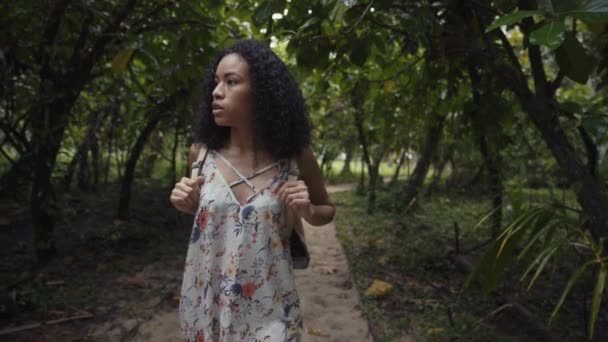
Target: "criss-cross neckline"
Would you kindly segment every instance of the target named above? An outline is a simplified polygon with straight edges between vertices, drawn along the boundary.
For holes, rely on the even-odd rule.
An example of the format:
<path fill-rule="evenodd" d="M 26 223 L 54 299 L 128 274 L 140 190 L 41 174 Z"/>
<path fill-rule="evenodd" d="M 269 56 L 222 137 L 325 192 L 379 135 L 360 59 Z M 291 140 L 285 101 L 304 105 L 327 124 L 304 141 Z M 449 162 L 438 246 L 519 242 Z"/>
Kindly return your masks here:
<path fill-rule="evenodd" d="M 218 152 L 212 149 L 212 157 L 211 159 L 219 177 L 226 187 L 233 201 L 240 206 L 243 206 L 249 204 L 253 198 L 262 193 L 276 181 L 280 178 L 280 168 L 277 175 L 275 175 L 270 179 L 261 187 L 258 189 L 249 180 L 270 169 L 273 167 L 279 167 L 280 165 L 278 161 L 273 162 L 257 170 L 246 176 L 242 175 L 229 161 Z M 218 155 L 222 161 L 241 179 L 228 183 L 218 166 L 215 159 Z M 241 183 L 244 183 L 250 187 L 253 193 L 242 202 L 237 198 L 232 189 L 232 187 Z"/>

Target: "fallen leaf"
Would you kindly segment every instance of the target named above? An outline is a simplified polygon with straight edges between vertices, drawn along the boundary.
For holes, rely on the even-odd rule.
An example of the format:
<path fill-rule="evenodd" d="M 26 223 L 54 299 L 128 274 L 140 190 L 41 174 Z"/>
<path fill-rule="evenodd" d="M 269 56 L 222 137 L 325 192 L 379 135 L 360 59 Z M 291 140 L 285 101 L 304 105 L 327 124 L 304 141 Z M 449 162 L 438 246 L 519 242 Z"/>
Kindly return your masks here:
<path fill-rule="evenodd" d="M 319 329 L 311 328 L 307 328 L 306 333 L 313 336 L 326 337 L 330 337 L 330 334 L 327 332 L 323 331 Z"/>
<path fill-rule="evenodd" d="M 375 279 L 372 283 L 370 287 L 365 291 L 365 296 L 377 298 L 383 297 L 390 293 L 393 289 L 393 285 L 389 283 L 379 280 Z"/>
<path fill-rule="evenodd" d="M 382 265 L 386 265 L 386 264 L 388 261 L 388 257 L 385 255 L 383 255 L 377 258 L 378 263 Z"/>
<path fill-rule="evenodd" d="M 444 330 L 444 328 L 438 327 L 436 328 L 431 328 L 427 330 L 427 334 L 432 335 L 434 335 L 442 333 Z"/>
<path fill-rule="evenodd" d="M 337 273 L 337 271 L 336 267 L 328 266 L 320 266 L 322 267 L 318 267 L 317 270 L 320 274 L 328 275 Z"/>

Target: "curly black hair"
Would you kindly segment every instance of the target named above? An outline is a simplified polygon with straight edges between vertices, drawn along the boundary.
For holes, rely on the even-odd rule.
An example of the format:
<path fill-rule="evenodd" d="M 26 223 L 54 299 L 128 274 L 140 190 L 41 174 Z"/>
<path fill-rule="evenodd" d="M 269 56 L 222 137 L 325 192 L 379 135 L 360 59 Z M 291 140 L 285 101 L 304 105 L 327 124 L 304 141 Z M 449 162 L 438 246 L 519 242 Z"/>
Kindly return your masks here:
<path fill-rule="evenodd" d="M 207 148 L 217 150 L 224 146 L 228 141 L 230 133 L 230 128 L 216 125 L 212 112 L 213 91 L 216 86 L 215 75 L 218 64 L 224 56 L 235 53 L 245 59 L 249 66 L 253 104 L 253 116 L 254 144 L 260 144 L 262 148 L 270 153 L 275 159 L 290 158 L 296 155 L 311 143 L 311 126 L 309 117 L 300 88 L 285 64 L 266 44 L 253 40 L 240 40 L 220 52 L 207 70 L 203 83 L 203 97 L 193 130 L 193 142 L 205 144 Z"/>

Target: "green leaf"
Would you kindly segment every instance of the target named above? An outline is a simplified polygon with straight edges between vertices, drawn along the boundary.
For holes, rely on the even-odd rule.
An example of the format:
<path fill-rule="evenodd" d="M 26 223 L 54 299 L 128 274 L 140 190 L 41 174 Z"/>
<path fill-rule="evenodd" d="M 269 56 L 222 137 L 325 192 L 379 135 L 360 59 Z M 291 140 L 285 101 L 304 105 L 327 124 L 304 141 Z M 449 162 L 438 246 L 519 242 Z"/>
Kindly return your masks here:
<path fill-rule="evenodd" d="M 589 76 L 595 67 L 597 62 L 595 58 L 588 54 L 585 48 L 577 39 L 572 32 L 566 33 L 564 42 L 556 51 L 556 61 L 562 72 L 569 78 L 574 81 L 585 84 Z"/>
<path fill-rule="evenodd" d="M 135 50 L 136 49 L 128 48 L 120 51 L 116 54 L 112 61 L 112 71 L 116 73 L 123 71 L 126 67 L 132 56 Z"/>
<path fill-rule="evenodd" d="M 563 42 L 565 38 L 566 26 L 562 21 L 557 21 L 553 20 L 538 29 L 532 32 L 530 36 L 530 43 L 537 45 L 544 45 L 548 47 L 552 50 L 560 46 Z"/>
<path fill-rule="evenodd" d="M 557 246 L 555 246 L 547 250 L 542 260 L 529 284 L 527 289 L 530 290 L 534 283 L 538 277 L 542 272 L 543 271 L 546 264 L 553 254 L 558 250 L 559 250 L 560 245 L 558 243 Z"/>
<path fill-rule="evenodd" d="M 563 2 L 562 6 L 556 10 L 556 14 L 562 16 L 573 16 L 587 22 L 596 23 L 608 23 L 608 2 L 605 0 L 592 0 L 582 1 L 560 0 L 553 0 L 554 3 Z"/>
<path fill-rule="evenodd" d="M 358 66 L 362 66 L 366 61 L 370 51 L 370 45 L 368 41 L 363 39 L 355 39 L 350 42 L 350 46 L 351 50 L 350 57 L 351 62 Z"/>
<path fill-rule="evenodd" d="M 495 20 L 490 24 L 486 30 L 487 33 L 495 29 L 505 25 L 511 25 L 517 23 L 523 19 L 538 14 L 542 14 L 542 11 L 531 10 L 519 11 L 517 10 L 509 14 L 503 16 Z"/>
<path fill-rule="evenodd" d="M 591 308 L 591 318 L 589 322 L 589 328 L 588 332 L 589 340 L 593 338 L 595 322 L 596 322 L 601 303 L 602 296 L 604 289 L 606 277 L 607 273 L 605 268 L 600 264 L 600 268 L 599 270 L 595 288 L 593 294 Z"/>
<path fill-rule="evenodd" d="M 554 9 L 553 5 L 552 0 L 537 0 L 539 9 L 540 9 L 545 12 L 549 13 L 553 15 L 554 13 Z"/>
<path fill-rule="evenodd" d="M 552 216 L 556 215 L 552 212 L 549 211 L 537 219 L 534 225 L 536 227 L 532 231 L 534 234 L 529 240 L 525 248 L 519 253 L 518 258 L 520 260 L 525 258 L 532 248 L 540 238 L 543 234 L 546 238 L 548 232 L 560 222 Z M 534 233 L 535 229 L 537 231 Z"/>
<path fill-rule="evenodd" d="M 547 211 L 542 208 L 532 208 L 524 212 L 515 219 L 499 236 L 494 242 L 492 246 L 483 256 L 473 271 L 467 278 L 463 290 L 469 288 L 475 280 L 479 279 L 480 275 L 485 275 L 482 284 L 484 294 L 487 294 L 495 288 L 507 265 L 514 260 L 515 248 L 519 245 L 519 241 L 524 237 L 527 230 L 535 227 L 534 222 L 538 221 L 539 215 L 541 216 Z"/>
<path fill-rule="evenodd" d="M 581 105 L 575 102 L 571 101 L 565 101 L 567 102 L 559 103 L 559 105 L 560 109 L 565 112 L 573 114 L 579 114 L 583 112 Z"/>
<path fill-rule="evenodd" d="M 320 21 L 321 20 L 317 17 L 313 17 L 309 19 L 302 25 L 297 29 L 298 34 L 302 32 L 308 28 L 319 23 Z"/>
<path fill-rule="evenodd" d="M 335 0 L 335 5 L 330 13 L 329 18 L 333 21 L 340 21 L 344 18 L 344 14 L 348 9 L 344 0 Z"/>
<path fill-rule="evenodd" d="M 557 314 L 569 292 L 588 266 L 596 262 L 595 259 L 587 262 L 580 267 L 573 273 L 568 282 L 561 296 L 550 317 L 549 324 L 551 326 L 552 321 Z"/>
<path fill-rule="evenodd" d="M 463 290 L 469 289 L 476 280 L 478 280 L 481 274 L 487 274 L 491 269 L 493 263 L 495 259 L 500 245 L 499 241 L 495 241 L 492 245 L 484 254 L 481 259 L 477 264 L 474 269 L 469 275 L 465 281 L 463 286 Z"/>
<path fill-rule="evenodd" d="M 258 26 L 263 24 L 267 22 L 272 17 L 273 11 L 273 1 L 269 0 L 267 0 L 260 3 L 260 5 L 254 10 L 253 17 L 253 22 Z"/>

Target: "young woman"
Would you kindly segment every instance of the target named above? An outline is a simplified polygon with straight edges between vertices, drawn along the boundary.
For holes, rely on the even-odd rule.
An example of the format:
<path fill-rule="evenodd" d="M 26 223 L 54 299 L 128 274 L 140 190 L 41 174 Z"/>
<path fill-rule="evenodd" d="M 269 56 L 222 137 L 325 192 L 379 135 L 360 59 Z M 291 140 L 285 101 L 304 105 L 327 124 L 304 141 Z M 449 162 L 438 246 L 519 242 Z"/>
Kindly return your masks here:
<path fill-rule="evenodd" d="M 171 202 L 178 210 L 195 215 L 194 224 L 186 259 L 180 302 L 181 330 L 186 341 L 299 341 L 301 334 L 302 323 L 289 246 L 290 229 L 286 224 L 286 211 L 289 206 L 297 215 L 313 225 L 325 225 L 333 219 L 335 208 L 327 194 L 319 167 L 310 147 L 310 124 L 300 89 L 285 65 L 269 47 L 257 41 L 246 40 L 237 42 L 220 53 L 210 68 L 204 82 L 205 94 L 194 132 L 194 142 L 189 153 L 189 166 L 196 160 L 201 146 L 208 152 L 199 178 L 182 178 L 172 191 Z M 292 159 L 296 161 L 300 172 L 299 181 L 287 180 Z"/>

